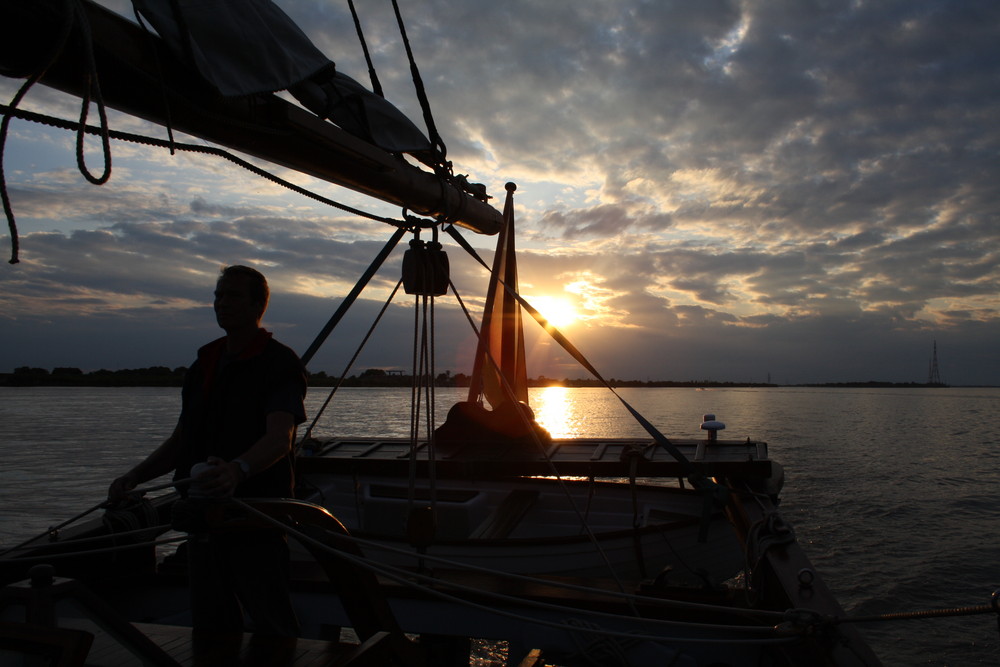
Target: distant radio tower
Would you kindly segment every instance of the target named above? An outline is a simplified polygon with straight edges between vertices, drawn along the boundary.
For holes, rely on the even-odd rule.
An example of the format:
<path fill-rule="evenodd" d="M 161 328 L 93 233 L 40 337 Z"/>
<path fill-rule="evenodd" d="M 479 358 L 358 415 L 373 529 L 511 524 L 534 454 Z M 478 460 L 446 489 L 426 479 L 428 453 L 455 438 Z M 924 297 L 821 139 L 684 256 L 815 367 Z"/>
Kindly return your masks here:
<path fill-rule="evenodd" d="M 928 385 L 938 385 L 943 384 L 940 375 L 938 363 L 936 344 L 936 339 L 933 345 L 933 350 L 932 357 L 930 362 L 928 380 Z"/>

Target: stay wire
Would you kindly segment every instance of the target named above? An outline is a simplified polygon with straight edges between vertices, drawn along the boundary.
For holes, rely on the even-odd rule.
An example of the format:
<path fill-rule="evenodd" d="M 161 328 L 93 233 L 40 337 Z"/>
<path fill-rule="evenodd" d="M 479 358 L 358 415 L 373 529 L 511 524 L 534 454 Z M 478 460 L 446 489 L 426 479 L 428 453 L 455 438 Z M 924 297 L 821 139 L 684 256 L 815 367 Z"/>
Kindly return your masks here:
<path fill-rule="evenodd" d="M 354 0 L 348 0 L 349 7 L 354 21 L 356 30 L 365 58 L 368 67 L 369 75 L 372 85 L 374 93 L 384 98 L 384 94 L 373 63 L 355 5 Z"/>
<path fill-rule="evenodd" d="M 438 159 L 443 167 L 446 162 L 447 149 L 436 127 L 433 117 L 430 104 L 406 31 L 404 23 L 397 0 L 391 0 L 394 10 L 402 39 L 409 62 L 412 77 L 417 95 L 428 131 L 430 139 L 439 152 Z"/>
<path fill-rule="evenodd" d="M 502 279 L 498 279 L 505 289 L 535 320 L 553 339 L 608 389 L 612 392 L 629 412 L 654 440 L 659 445 L 665 449 L 682 467 L 689 479 L 701 479 L 690 460 L 664 435 L 621 396 L 614 389 L 600 373 L 572 343 L 513 288 L 505 283 Z M 452 224 L 444 229 L 479 263 L 489 271 L 491 269 Z"/>
<path fill-rule="evenodd" d="M 385 313 L 395 297 L 402 283 L 402 279 L 400 278 L 374 320 L 351 358 L 345 367 L 339 378 L 303 435 L 303 440 L 308 439 L 319 420 L 329 405 L 335 394 L 342 385 L 351 369 L 370 339 Z"/>
<path fill-rule="evenodd" d="M 307 365 L 367 285 L 377 272 L 407 230 L 402 227 L 398 227 L 379 253 L 374 259 L 347 296 L 343 300 L 337 310 L 316 337 L 301 358 L 302 364 Z"/>

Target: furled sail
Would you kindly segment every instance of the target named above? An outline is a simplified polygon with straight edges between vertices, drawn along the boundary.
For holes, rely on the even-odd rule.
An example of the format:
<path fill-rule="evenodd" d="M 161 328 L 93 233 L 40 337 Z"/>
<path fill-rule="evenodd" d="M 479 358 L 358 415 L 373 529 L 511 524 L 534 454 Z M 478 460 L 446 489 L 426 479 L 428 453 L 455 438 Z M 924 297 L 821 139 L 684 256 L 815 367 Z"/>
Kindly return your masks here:
<path fill-rule="evenodd" d="M 524 341 L 520 306 L 510 290 L 517 293 L 518 285 L 514 231 L 513 184 L 508 184 L 503 216 L 503 225 L 499 234 L 488 290 L 468 399 L 471 403 L 484 398 L 495 411 L 511 401 L 527 404 L 528 396 Z"/>
<path fill-rule="evenodd" d="M 194 66 L 202 77 L 224 97 L 237 97 L 288 90 L 307 108 L 322 118 L 329 119 L 345 130 L 388 151 L 414 153 L 431 150 L 432 144 L 417 127 L 391 103 L 335 69 L 334 63 L 319 50 L 292 19 L 270 0 L 218 0 L 211 2 L 152 0 L 135 0 L 137 7 L 165 41 L 175 57 Z"/>

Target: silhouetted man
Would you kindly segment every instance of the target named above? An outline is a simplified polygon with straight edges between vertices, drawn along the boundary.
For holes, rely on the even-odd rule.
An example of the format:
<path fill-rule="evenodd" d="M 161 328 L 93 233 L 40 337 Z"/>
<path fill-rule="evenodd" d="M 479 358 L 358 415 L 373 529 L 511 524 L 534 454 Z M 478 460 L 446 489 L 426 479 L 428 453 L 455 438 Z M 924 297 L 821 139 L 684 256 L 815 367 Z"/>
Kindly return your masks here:
<path fill-rule="evenodd" d="M 241 497 L 293 498 L 293 439 L 296 426 L 304 421 L 305 371 L 294 351 L 274 340 L 259 324 L 270 300 L 266 277 L 245 265 L 224 268 L 216 285 L 214 306 L 217 322 L 227 335 L 202 347 L 184 379 L 181 414 L 173 433 L 144 460 L 111 484 L 108 498 L 118 503 L 131 488 L 174 470 L 174 480 L 188 479 L 199 462 L 191 495 L 210 498 Z M 226 632 L 243 631 L 243 609 L 250 615 L 256 633 L 297 637 L 298 624 L 289 599 L 288 580 L 289 555 L 285 533 L 275 529 L 192 532 L 188 542 L 193 624 L 195 629 Z"/>

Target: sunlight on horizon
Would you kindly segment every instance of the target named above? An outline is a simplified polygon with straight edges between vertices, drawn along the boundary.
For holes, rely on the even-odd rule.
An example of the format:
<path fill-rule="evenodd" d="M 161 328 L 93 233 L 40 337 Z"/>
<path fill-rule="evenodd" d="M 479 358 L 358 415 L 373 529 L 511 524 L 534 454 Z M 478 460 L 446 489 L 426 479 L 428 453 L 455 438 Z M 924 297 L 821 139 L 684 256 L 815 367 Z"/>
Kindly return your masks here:
<path fill-rule="evenodd" d="M 579 321 L 581 317 L 575 306 L 567 299 L 558 297 L 542 296 L 534 296 L 527 299 L 530 304 L 553 326 L 559 329 L 567 327 Z"/>

